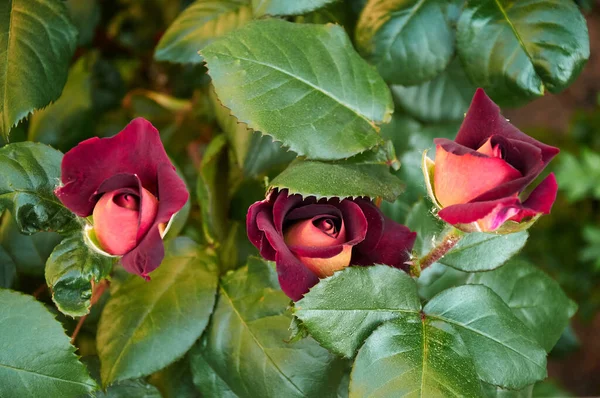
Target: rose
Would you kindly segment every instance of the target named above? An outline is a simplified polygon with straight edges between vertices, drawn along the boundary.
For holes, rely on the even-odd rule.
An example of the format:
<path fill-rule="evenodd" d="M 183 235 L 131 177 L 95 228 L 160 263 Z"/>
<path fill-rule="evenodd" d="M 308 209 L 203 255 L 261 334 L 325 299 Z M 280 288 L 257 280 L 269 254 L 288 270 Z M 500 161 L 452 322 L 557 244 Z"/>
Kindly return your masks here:
<path fill-rule="evenodd" d="M 369 199 L 341 199 L 317 200 L 313 197 L 303 199 L 301 195 L 288 195 L 288 190 L 279 191 L 271 191 L 265 200 L 253 204 L 249 209 L 247 217 L 247 231 L 250 241 L 259 249 L 262 256 L 268 260 L 275 261 L 279 280 L 282 290 L 292 299 L 297 301 L 322 278 L 350 265 L 362 265 L 385 264 L 406 270 L 405 263 L 408 259 L 417 234 L 412 232 L 406 227 L 386 218 Z"/>
<path fill-rule="evenodd" d="M 541 215 L 549 213 L 557 195 L 557 182 L 552 173 L 536 187 L 525 201 L 521 202 L 519 196 L 538 176 L 554 156 L 559 153 L 559 149 L 544 144 L 528 136 L 509 123 L 500 113 L 500 109 L 485 93 L 482 89 L 478 89 L 457 135 L 455 141 L 441 138 L 435 139 L 436 148 L 435 163 L 425 156 L 423 168 L 430 196 L 440 210 L 438 214 L 441 219 L 467 232 L 478 231 L 495 231 L 499 233 L 513 232 L 527 228 Z"/>
<path fill-rule="evenodd" d="M 138 117 L 112 138 L 92 138 L 80 143 L 64 155 L 61 167 L 62 185 L 55 190 L 56 195 L 64 205 L 80 217 L 93 216 L 94 227 L 93 232 L 102 250 L 108 254 L 122 256 L 121 261 L 127 271 L 149 279 L 148 274 L 159 266 L 165 254 L 162 239 L 167 223 L 185 204 L 189 196 L 184 183 L 177 174 L 162 145 L 158 131 L 145 119 Z"/>

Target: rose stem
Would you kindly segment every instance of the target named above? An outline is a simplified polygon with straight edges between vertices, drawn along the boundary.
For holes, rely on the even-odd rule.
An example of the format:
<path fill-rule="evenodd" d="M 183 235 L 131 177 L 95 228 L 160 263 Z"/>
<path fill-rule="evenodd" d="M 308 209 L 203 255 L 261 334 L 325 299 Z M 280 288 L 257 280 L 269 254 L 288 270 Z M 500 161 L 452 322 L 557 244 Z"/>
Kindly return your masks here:
<path fill-rule="evenodd" d="M 422 271 L 432 264 L 439 260 L 460 241 L 464 234 L 460 231 L 454 228 L 452 228 L 436 246 L 428 253 L 415 261 L 414 266 L 411 266 L 411 274 L 418 277 Z"/>
<path fill-rule="evenodd" d="M 92 285 L 92 297 L 90 303 L 90 309 L 95 304 L 96 304 L 103 294 L 108 286 L 108 280 L 102 280 L 97 286 L 92 279 L 91 283 Z M 74 344 L 78 334 L 84 322 L 88 315 L 83 315 L 79 320 L 75 328 L 71 337 L 71 344 Z"/>

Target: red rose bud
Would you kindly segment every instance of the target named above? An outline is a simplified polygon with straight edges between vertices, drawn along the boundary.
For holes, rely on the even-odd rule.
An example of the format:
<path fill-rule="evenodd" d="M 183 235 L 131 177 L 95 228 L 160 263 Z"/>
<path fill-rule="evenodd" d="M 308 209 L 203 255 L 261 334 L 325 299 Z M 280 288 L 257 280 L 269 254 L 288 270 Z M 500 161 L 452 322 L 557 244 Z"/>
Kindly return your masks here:
<path fill-rule="evenodd" d="M 519 196 L 539 175 L 554 156 L 560 151 L 556 148 L 546 145 L 524 134 L 508 122 L 500 113 L 500 109 L 482 90 L 478 88 L 455 141 L 439 138 L 434 140 L 436 147 L 435 163 L 424 155 L 423 169 L 430 196 L 439 209 L 439 217 L 463 231 L 470 232 L 476 231 L 506 233 L 515 232 L 529 227 L 540 215 L 549 213 L 557 193 L 556 178 L 551 174 L 534 189 L 523 203 Z"/>
<path fill-rule="evenodd" d="M 109 254 L 122 255 L 121 262 L 127 271 L 148 278 L 148 274 L 159 266 L 164 256 L 164 248 L 161 235 L 164 227 L 185 204 L 189 196 L 185 186 L 166 154 L 158 132 L 146 119 L 140 118 L 134 120 L 118 134 L 110 138 L 92 138 L 82 142 L 65 154 L 62 161 L 61 170 L 62 185 L 55 190 L 55 194 L 64 205 L 80 217 L 87 217 L 93 214 L 95 236 L 102 249 Z"/>
<path fill-rule="evenodd" d="M 362 265 L 385 264 L 406 270 L 406 263 L 417 235 L 407 228 L 385 217 L 371 201 L 366 199 L 333 199 L 317 201 L 314 197 L 303 199 L 301 195 L 289 195 L 287 190 L 271 191 L 266 200 L 254 204 L 249 208 L 247 219 L 247 230 L 250 241 L 257 247 L 264 258 L 276 262 L 278 277 L 282 290 L 296 302 L 320 279 L 331 275 L 336 271 L 351 265 Z"/>

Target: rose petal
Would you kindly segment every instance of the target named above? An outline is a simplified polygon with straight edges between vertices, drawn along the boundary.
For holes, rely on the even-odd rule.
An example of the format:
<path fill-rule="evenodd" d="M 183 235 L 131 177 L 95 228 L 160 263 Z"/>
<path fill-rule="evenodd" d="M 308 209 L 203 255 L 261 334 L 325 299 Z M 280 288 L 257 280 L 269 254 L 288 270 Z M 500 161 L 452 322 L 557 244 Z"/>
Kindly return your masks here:
<path fill-rule="evenodd" d="M 342 250 L 335 256 L 327 258 L 305 257 L 299 257 L 299 260 L 320 278 L 324 278 L 333 275 L 335 271 L 343 269 L 350 265 L 352 253 L 352 246 L 348 245 L 344 245 Z"/>
<path fill-rule="evenodd" d="M 343 220 L 341 222 L 340 230 L 337 237 L 333 237 L 324 232 L 313 224 L 319 216 L 316 216 L 311 219 L 300 221 L 298 221 L 285 229 L 284 236 L 284 241 L 289 246 L 299 246 L 318 247 L 320 248 L 343 244 L 346 240 L 346 232 Z"/>
<path fill-rule="evenodd" d="M 518 214 L 511 218 L 512 221 L 520 222 L 525 218 L 532 217 L 538 214 L 549 214 L 555 201 L 557 195 L 558 187 L 555 175 L 551 173 L 533 190 L 527 199 L 523 204 L 523 207 Z"/>
<path fill-rule="evenodd" d="M 309 204 L 307 205 L 303 205 L 294 209 L 287 214 L 285 218 L 286 221 L 300 220 L 304 219 L 308 219 L 318 215 L 330 215 L 342 219 L 342 212 L 335 206 L 327 204 Z"/>
<path fill-rule="evenodd" d="M 292 195 L 288 196 L 288 190 L 283 190 L 279 192 L 273 200 L 273 222 L 276 230 L 281 234 L 283 234 L 283 223 L 285 218 L 289 212 L 303 202 L 301 195 Z"/>
<path fill-rule="evenodd" d="M 130 209 L 119 206 L 114 200 L 115 196 L 126 193 L 134 195 L 129 188 L 123 188 L 104 194 L 97 203 L 93 211 L 94 227 L 96 236 L 103 250 L 110 254 L 117 255 L 122 255 L 130 251 L 136 246 L 137 242 L 136 238 L 138 230 L 139 220 L 139 211 Z"/>
<path fill-rule="evenodd" d="M 259 249 L 261 256 L 268 260 L 273 261 L 275 260 L 275 251 L 268 241 L 263 231 L 258 228 L 257 221 L 257 215 L 264 212 L 266 216 L 271 218 L 271 224 L 272 222 L 272 205 L 267 198 L 265 200 L 257 202 L 250 206 L 246 219 L 246 228 L 248 237 L 252 244 Z"/>
<path fill-rule="evenodd" d="M 362 199 L 356 199 L 355 202 L 362 211 L 368 226 L 366 232 L 364 240 L 357 245 L 357 250 L 366 253 L 372 251 L 380 241 L 384 231 L 384 225 L 385 221 L 382 213 L 370 200 Z"/>
<path fill-rule="evenodd" d="M 445 221 L 453 225 L 460 224 L 468 224 L 474 222 L 479 222 L 481 231 L 492 231 L 496 229 L 509 218 L 514 216 L 520 210 L 521 206 L 519 199 L 516 197 L 510 197 L 492 201 L 461 204 L 450 206 L 439 211 L 438 216 Z"/>

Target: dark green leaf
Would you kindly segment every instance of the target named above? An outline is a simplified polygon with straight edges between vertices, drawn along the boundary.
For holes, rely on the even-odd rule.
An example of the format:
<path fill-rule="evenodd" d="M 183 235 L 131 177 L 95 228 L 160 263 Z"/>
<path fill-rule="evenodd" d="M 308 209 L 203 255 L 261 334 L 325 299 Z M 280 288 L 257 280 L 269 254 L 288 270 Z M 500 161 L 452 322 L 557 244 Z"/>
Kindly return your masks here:
<path fill-rule="evenodd" d="M 74 348 L 69 342 L 69 337 L 65 335 L 62 325 L 38 302 L 33 297 L 0 288 L 0 303 L 2 303 L 2 315 L 0 319 L 0 334 L 2 341 L 2 349 L 0 349 L 0 397 L 77 397 L 97 389 L 96 383 L 89 377 L 83 364 L 78 361 Z"/>
<path fill-rule="evenodd" d="M 77 31 L 69 19 L 69 14 L 64 2 L 60 0 L 14 0 L 0 2 L 0 93 L 0 134 L 7 139 L 10 129 L 32 112 L 47 105 L 59 97 L 67 78 L 68 65 L 77 43 Z"/>
<path fill-rule="evenodd" d="M 63 240 L 53 251 L 46 264 L 46 282 L 52 290 L 52 297 L 59 310 L 65 314 L 74 317 L 82 316 L 89 313 L 92 294 L 92 281 L 97 282 L 107 277 L 112 268 L 113 259 L 97 253 L 86 244 L 82 234 L 78 233 Z"/>
<path fill-rule="evenodd" d="M 364 151 L 382 142 L 376 124 L 389 121 L 393 106 L 389 90 L 377 72 L 356 54 L 343 28 L 332 25 L 297 24 L 273 19 L 253 22 L 210 44 L 201 52 L 208 64 L 217 95 L 226 107 L 230 108 L 236 117 L 250 128 L 271 136 L 295 152 L 316 159 L 332 160 L 345 158 Z"/>
<path fill-rule="evenodd" d="M 547 380 L 535 384 L 533 390 L 533 397 L 538 398 L 562 398 L 575 396 L 575 395 L 565 390 L 565 389 L 558 385 L 556 380 L 547 379 Z"/>
<path fill-rule="evenodd" d="M 219 135 L 213 139 L 204 152 L 198 175 L 197 188 L 197 195 L 202 214 L 202 222 L 205 235 L 208 242 L 212 243 L 220 241 L 225 237 L 227 230 L 227 215 L 229 207 L 229 193 L 228 178 L 229 164 L 227 143 L 225 135 Z"/>
<path fill-rule="evenodd" d="M 252 19 L 252 12 L 247 0 L 197 0 L 184 10 L 165 32 L 158 44 L 155 51 L 155 60 L 183 63 L 200 63 L 204 59 L 197 53 L 217 38 L 238 28 Z"/>
<path fill-rule="evenodd" d="M 438 261 L 443 264 L 465 272 L 477 272 L 493 270 L 501 266 L 514 255 L 519 252 L 526 242 L 528 237 L 528 231 L 526 231 L 504 235 L 500 235 L 483 233 L 474 233 L 466 234 L 451 251 Z"/>
<path fill-rule="evenodd" d="M 310 333 L 319 343 L 333 352 L 346 357 L 353 357 L 357 350 L 373 330 L 383 322 L 400 317 L 407 313 L 416 313 L 421 309 L 415 282 L 405 272 L 388 266 L 380 265 L 369 267 L 349 267 L 328 278 L 322 280 L 294 305 L 294 313 L 303 323 Z"/>
<path fill-rule="evenodd" d="M 454 52 L 455 33 L 445 15 L 446 0 L 370 0 L 362 11 L 357 26 L 355 35 L 358 48 L 376 67 L 385 80 L 396 84 L 411 85 L 422 83 L 433 78 L 447 67 Z"/>
<path fill-rule="evenodd" d="M 232 398 L 236 398 L 239 396 L 232 392 L 228 385 L 224 382 L 204 358 L 199 343 L 190 350 L 190 361 L 195 384 L 198 390 L 202 392 L 203 396 L 209 397 Z"/>
<path fill-rule="evenodd" d="M 166 249 L 166 256 L 160 268 L 151 274 L 152 280 L 148 282 L 142 278 L 134 277 L 122 284 L 107 303 L 99 323 L 97 341 L 98 351 L 101 361 L 102 384 L 108 385 L 116 381 L 148 375 L 166 366 L 182 356 L 200 336 L 207 324 L 213 308 L 217 283 L 217 273 L 214 259 L 197 247 L 192 241 L 185 238 L 170 241 Z"/>
<path fill-rule="evenodd" d="M 101 17 L 101 11 L 97 0 L 66 0 L 66 4 L 69 10 L 71 18 L 79 33 L 78 38 L 78 44 L 81 46 L 85 46 L 91 43 L 94 37 L 96 27 L 100 21 Z"/>
<path fill-rule="evenodd" d="M 543 95 L 545 91 L 558 92 L 564 89 L 576 78 L 589 57 L 589 40 L 586 23 L 573 1 L 553 0 L 544 1 L 536 0 L 481 0 L 467 2 L 458 23 L 457 42 L 458 52 L 467 73 L 475 85 L 483 88 L 496 102 L 512 106 Z"/>
<path fill-rule="evenodd" d="M 189 355 L 186 355 L 185 357 L 157 373 L 151 376 L 150 381 L 154 385 L 160 390 L 163 398 L 200 398 L 200 394 L 197 390 L 193 382 L 193 378 L 190 367 Z"/>
<path fill-rule="evenodd" d="M 523 389 L 515 390 L 507 389 L 489 384 L 481 381 L 483 392 L 483 396 L 486 398 L 531 398 L 534 384 L 524 387 Z"/>
<path fill-rule="evenodd" d="M 442 73 L 438 74 L 434 79 L 416 86 L 406 86 L 396 85 L 391 87 L 393 96 L 396 102 L 407 112 L 418 119 L 427 122 L 434 123 L 454 121 L 462 121 L 476 89 L 469 80 L 459 60 L 455 58 Z"/>
<path fill-rule="evenodd" d="M 0 288 L 10 288 L 15 280 L 16 274 L 16 265 L 12 259 L 0 245 Z"/>
<path fill-rule="evenodd" d="M 296 161 L 289 166 L 271 182 L 271 187 L 281 189 L 288 188 L 290 193 L 299 193 L 305 197 L 312 196 L 317 198 L 330 197 L 351 197 L 366 196 L 371 198 L 380 197 L 391 202 L 403 191 L 403 185 L 399 179 L 390 173 L 388 166 L 375 164 L 356 164 L 348 162 L 330 163 L 315 161 Z"/>
<path fill-rule="evenodd" d="M 565 295 L 558 283 L 542 271 L 530 264 L 521 260 L 511 260 L 501 268 L 490 272 L 472 274 L 468 283 L 486 285 L 500 296 L 512 310 L 515 316 L 531 329 L 539 344 L 549 352 L 554 346 L 577 309 L 577 305 Z"/>
<path fill-rule="evenodd" d="M 0 179 L 0 210 L 7 209 L 13 214 L 20 229 L 23 233 L 30 234 L 40 231 L 70 232 L 79 228 L 75 215 L 65 208 L 55 196 L 53 191 L 58 183 L 60 176 L 61 153 L 43 144 L 28 142 L 19 142 L 21 143 L 10 144 L 0 148 L 0 168 L 2 172 L 2 179 Z"/>
<path fill-rule="evenodd" d="M 251 258 L 247 266 L 227 275 L 222 279 L 216 308 L 205 336 L 205 342 L 198 348 L 215 376 L 195 375 L 202 385 L 209 383 L 208 397 L 215 391 L 223 391 L 223 382 L 236 395 L 242 397 L 264 397 L 277 396 L 282 397 L 333 396 L 342 375 L 341 362 L 310 338 L 291 344 L 285 342 L 289 335 L 290 314 L 286 309 L 290 300 L 278 287 L 276 272 L 269 264 L 258 258 Z M 203 364 L 201 372 L 209 371 Z"/>
<path fill-rule="evenodd" d="M 351 376 L 350 397 L 390 397 L 408 396 L 431 397 L 481 397 L 481 389 L 472 359 L 460 336 L 453 327 L 443 322 L 424 319 L 418 314 L 412 314 L 406 317 L 387 322 L 375 330 L 367 340 L 357 355 Z"/>
<path fill-rule="evenodd" d="M 434 297 L 424 308 L 425 315 L 430 318 L 444 321 L 454 326 L 461 336 L 473 359 L 479 377 L 487 383 L 511 389 L 520 389 L 546 377 L 546 352 L 537 342 L 531 331 L 517 318 L 499 296 L 487 287 L 479 285 L 466 285 L 446 290 Z"/>
<path fill-rule="evenodd" d="M 257 17 L 268 15 L 275 16 L 300 15 L 316 10 L 328 4 L 339 0 L 302 0 L 298 1 L 280 0 L 252 0 L 253 13 Z"/>

